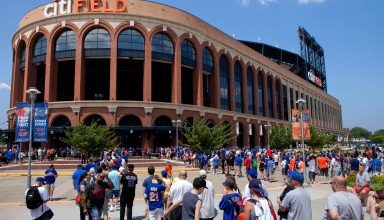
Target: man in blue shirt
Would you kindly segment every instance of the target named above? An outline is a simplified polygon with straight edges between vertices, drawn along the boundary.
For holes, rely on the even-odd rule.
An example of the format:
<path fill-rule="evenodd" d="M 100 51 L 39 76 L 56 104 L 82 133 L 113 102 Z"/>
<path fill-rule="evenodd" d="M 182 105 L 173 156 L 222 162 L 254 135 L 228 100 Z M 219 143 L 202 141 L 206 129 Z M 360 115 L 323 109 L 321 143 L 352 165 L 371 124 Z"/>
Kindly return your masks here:
<path fill-rule="evenodd" d="M 238 175 L 238 177 L 242 177 L 242 169 L 243 159 L 242 159 L 240 154 L 238 154 L 235 159 L 235 171 L 234 175 L 235 177 L 237 173 Z"/>
<path fill-rule="evenodd" d="M 79 185 L 80 178 L 82 175 L 86 173 L 86 172 L 83 168 L 81 164 L 78 164 L 76 169 L 72 176 L 74 189 L 79 193 L 80 191 L 80 183 Z"/>
<path fill-rule="evenodd" d="M 372 161 L 372 171 L 374 176 L 376 176 L 380 175 L 381 171 L 382 164 L 380 160 L 377 155 L 378 154 L 373 154 L 373 158 L 374 158 Z"/>
<path fill-rule="evenodd" d="M 54 186 L 56 178 L 58 175 L 55 169 L 53 163 L 45 172 L 45 181 L 47 185 L 47 192 L 48 190 L 50 200 L 53 200 L 53 194 L 55 186 Z"/>
<path fill-rule="evenodd" d="M 240 213 L 237 206 L 238 206 L 238 202 L 242 201 L 241 200 L 241 196 L 234 190 L 236 183 L 231 179 L 225 179 L 227 180 L 223 183 L 224 189 L 224 191 L 223 196 L 219 204 L 219 208 L 224 211 L 223 216 L 223 220 L 230 220 L 237 219 L 237 217 Z"/>
<path fill-rule="evenodd" d="M 161 182 L 158 176 L 156 175 L 157 176 L 153 176 L 151 183 L 148 184 L 145 191 L 144 198 L 146 199 L 147 203 L 147 207 L 149 211 L 149 215 L 150 219 L 162 219 L 164 212 L 163 199 L 165 188 L 163 184 Z"/>
<path fill-rule="evenodd" d="M 85 168 L 86 172 L 90 172 L 89 171 L 92 167 L 96 169 L 94 170 L 96 170 L 97 165 L 95 164 L 93 159 L 91 158 L 87 164 Z"/>

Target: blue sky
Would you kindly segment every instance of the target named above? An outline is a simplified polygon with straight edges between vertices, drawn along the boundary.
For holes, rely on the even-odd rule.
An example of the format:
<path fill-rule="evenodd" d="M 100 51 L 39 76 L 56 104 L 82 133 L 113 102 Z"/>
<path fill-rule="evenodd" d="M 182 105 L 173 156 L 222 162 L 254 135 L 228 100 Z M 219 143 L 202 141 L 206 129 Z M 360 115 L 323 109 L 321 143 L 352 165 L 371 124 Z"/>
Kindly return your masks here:
<path fill-rule="evenodd" d="M 297 26 L 304 26 L 316 39 L 324 49 L 328 84 L 328 92 L 339 100 L 342 106 L 344 127 L 362 126 L 372 131 L 384 127 L 384 100 L 383 96 L 384 78 L 384 0 L 237 0 L 153 0 L 157 2 L 167 4 L 186 11 L 200 18 L 228 34 L 242 40 L 257 41 L 279 47 L 299 54 L 299 42 L 297 38 Z M 1 68 L 0 77 L 0 129 L 6 120 L 6 111 L 9 107 L 9 100 L 12 66 L 11 37 L 17 28 L 20 20 L 25 13 L 37 6 L 50 2 L 50 0 L 35 0 L 31 1 L 19 0 L 3 1 L 0 23 L 1 30 L 0 41 L 0 64 Z"/>

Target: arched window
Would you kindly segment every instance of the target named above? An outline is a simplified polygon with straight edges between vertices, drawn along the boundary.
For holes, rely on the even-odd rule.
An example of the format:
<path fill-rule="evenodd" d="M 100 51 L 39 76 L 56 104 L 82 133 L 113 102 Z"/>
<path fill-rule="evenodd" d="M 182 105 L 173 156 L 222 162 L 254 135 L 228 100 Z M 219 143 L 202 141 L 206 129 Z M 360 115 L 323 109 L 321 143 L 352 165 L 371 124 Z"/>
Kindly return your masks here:
<path fill-rule="evenodd" d="M 111 44 L 110 39 L 110 35 L 107 30 L 101 28 L 97 28 L 95 29 L 94 29 L 88 33 L 85 39 L 84 45 L 85 53 L 85 57 L 109 57 L 110 55 L 110 46 Z"/>
<path fill-rule="evenodd" d="M 127 29 L 120 33 L 119 37 L 118 38 L 118 56 L 121 57 L 129 57 L 140 58 L 144 58 L 145 45 L 144 38 L 141 33 L 136 30 L 132 29 Z"/>
<path fill-rule="evenodd" d="M 141 120 L 136 116 L 134 115 L 128 115 L 124 116 L 121 120 L 120 119 L 119 126 L 142 126 Z"/>
<path fill-rule="evenodd" d="M 239 112 L 244 112 L 243 103 L 243 96 L 242 94 L 243 86 L 242 69 L 240 63 L 237 61 L 235 64 L 235 93 L 236 111 Z"/>
<path fill-rule="evenodd" d="M 106 123 L 105 121 L 101 116 L 97 115 L 92 115 L 88 116 L 84 121 L 84 123 L 86 126 L 90 126 L 92 123 L 96 123 L 98 125 L 102 125 L 102 126 L 104 125 L 105 127 Z"/>
<path fill-rule="evenodd" d="M 230 85 L 229 76 L 229 66 L 227 58 L 226 59 L 225 55 L 222 55 L 220 58 L 220 89 L 221 105 L 221 109 L 226 110 L 230 110 L 230 98 L 229 89 Z"/>
<path fill-rule="evenodd" d="M 174 48 L 173 43 L 169 37 L 164 33 L 158 33 L 156 34 L 155 34 L 152 40 L 152 59 L 155 60 L 160 60 L 169 62 L 173 62 L 174 58 Z"/>
<path fill-rule="evenodd" d="M 75 32 L 71 30 L 66 30 L 68 31 L 64 31 L 58 38 L 56 42 L 56 46 L 55 57 L 57 60 L 61 59 L 70 58 L 74 58 L 76 54 L 76 36 Z"/>
<path fill-rule="evenodd" d="M 253 72 L 251 68 L 249 67 L 247 70 L 247 90 L 248 108 L 248 114 L 253 114 L 255 113 L 254 102 L 254 89 Z"/>
<path fill-rule="evenodd" d="M 19 67 L 20 71 L 22 68 L 23 70 L 25 66 L 26 54 L 26 48 L 24 43 L 20 52 L 19 61 Z"/>
<path fill-rule="evenodd" d="M 213 74 L 214 72 L 214 62 L 212 53 L 206 46 L 203 50 L 203 57 L 202 55 L 203 63 L 203 71 L 207 73 Z"/>
<path fill-rule="evenodd" d="M 194 67 L 196 66 L 196 54 L 195 49 L 192 43 L 188 40 L 185 40 L 182 42 L 181 51 L 182 64 L 187 66 Z"/>
<path fill-rule="evenodd" d="M 280 113 L 281 104 L 280 99 L 281 98 L 280 91 L 281 93 L 280 87 L 280 83 L 277 79 L 276 84 L 276 117 L 277 119 L 281 119 L 281 113 L 280 115 L 281 111 Z"/>
<path fill-rule="evenodd" d="M 260 116 L 265 116 L 264 107 L 264 80 L 262 72 L 259 72 L 258 75 L 258 111 Z"/>
<path fill-rule="evenodd" d="M 272 84 L 272 80 L 270 76 L 267 79 L 267 96 L 268 112 L 268 117 L 273 118 L 274 115 L 273 110 L 273 95 Z"/>
<path fill-rule="evenodd" d="M 52 123 L 52 127 L 71 127 L 71 123 L 69 119 L 65 116 L 61 115 L 57 117 L 56 117 Z"/>
<path fill-rule="evenodd" d="M 38 63 L 42 62 L 46 60 L 46 52 L 47 44 L 46 37 L 43 35 L 42 35 L 37 38 L 33 47 L 33 53 L 32 62 L 34 63 Z"/>

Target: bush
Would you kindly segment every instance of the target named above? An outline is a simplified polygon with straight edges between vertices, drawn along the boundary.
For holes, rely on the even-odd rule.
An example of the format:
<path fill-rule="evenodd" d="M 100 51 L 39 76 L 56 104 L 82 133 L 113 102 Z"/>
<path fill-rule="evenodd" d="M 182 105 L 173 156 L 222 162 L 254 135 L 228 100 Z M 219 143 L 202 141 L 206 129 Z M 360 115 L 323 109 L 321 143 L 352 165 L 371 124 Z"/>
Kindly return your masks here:
<path fill-rule="evenodd" d="M 384 190 L 384 176 L 380 175 L 382 176 L 372 176 L 371 179 L 371 187 L 373 191 L 379 190 L 380 189 Z"/>
<path fill-rule="evenodd" d="M 346 181 L 347 179 L 347 184 L 349 187 L 353 187 L 355 185 L 356 181 L 356 173 L 354 172 L 352 172 L 347 176 Z"/>

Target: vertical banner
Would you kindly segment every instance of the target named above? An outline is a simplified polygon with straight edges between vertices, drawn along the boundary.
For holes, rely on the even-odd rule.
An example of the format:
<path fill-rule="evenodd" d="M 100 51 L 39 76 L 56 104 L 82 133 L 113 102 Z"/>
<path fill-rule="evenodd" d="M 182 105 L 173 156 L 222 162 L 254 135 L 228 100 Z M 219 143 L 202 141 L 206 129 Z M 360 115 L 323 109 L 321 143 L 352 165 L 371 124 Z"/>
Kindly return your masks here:
<path fill-rule="evenodd" d="M 301 115 L 300 114 L 300 110 L 296 109 L 292 109 L 292 136 L 294 140 L 301 140 L 301 130 L 300 119 Z M 310 125 L 309 110 L 303 110 L 303 120 L 304 134 L 304 138 L 306 139 L 310 139 Z"/>
<path fill-rule="evenodd" d="M 48 116 L 47 118 L 48 110 L 48 103 L 44 102 L 46 103 L 36 103 L 35 108 L 34 115 L 33 134 L 33 140 L 36 142 L 46 142 L 47 140 L 48 126 Z"/>
<path fill-rule="evenodd" d="M 30 109 L 30 104 L 25 102 L 21 102 L 16 104 L 16 117 L 17 115 L 16 121 L 15 142 L 28 142 L 29 140 L 29 132 L 30 120 L 29 120 L 31 108 Z"/>

